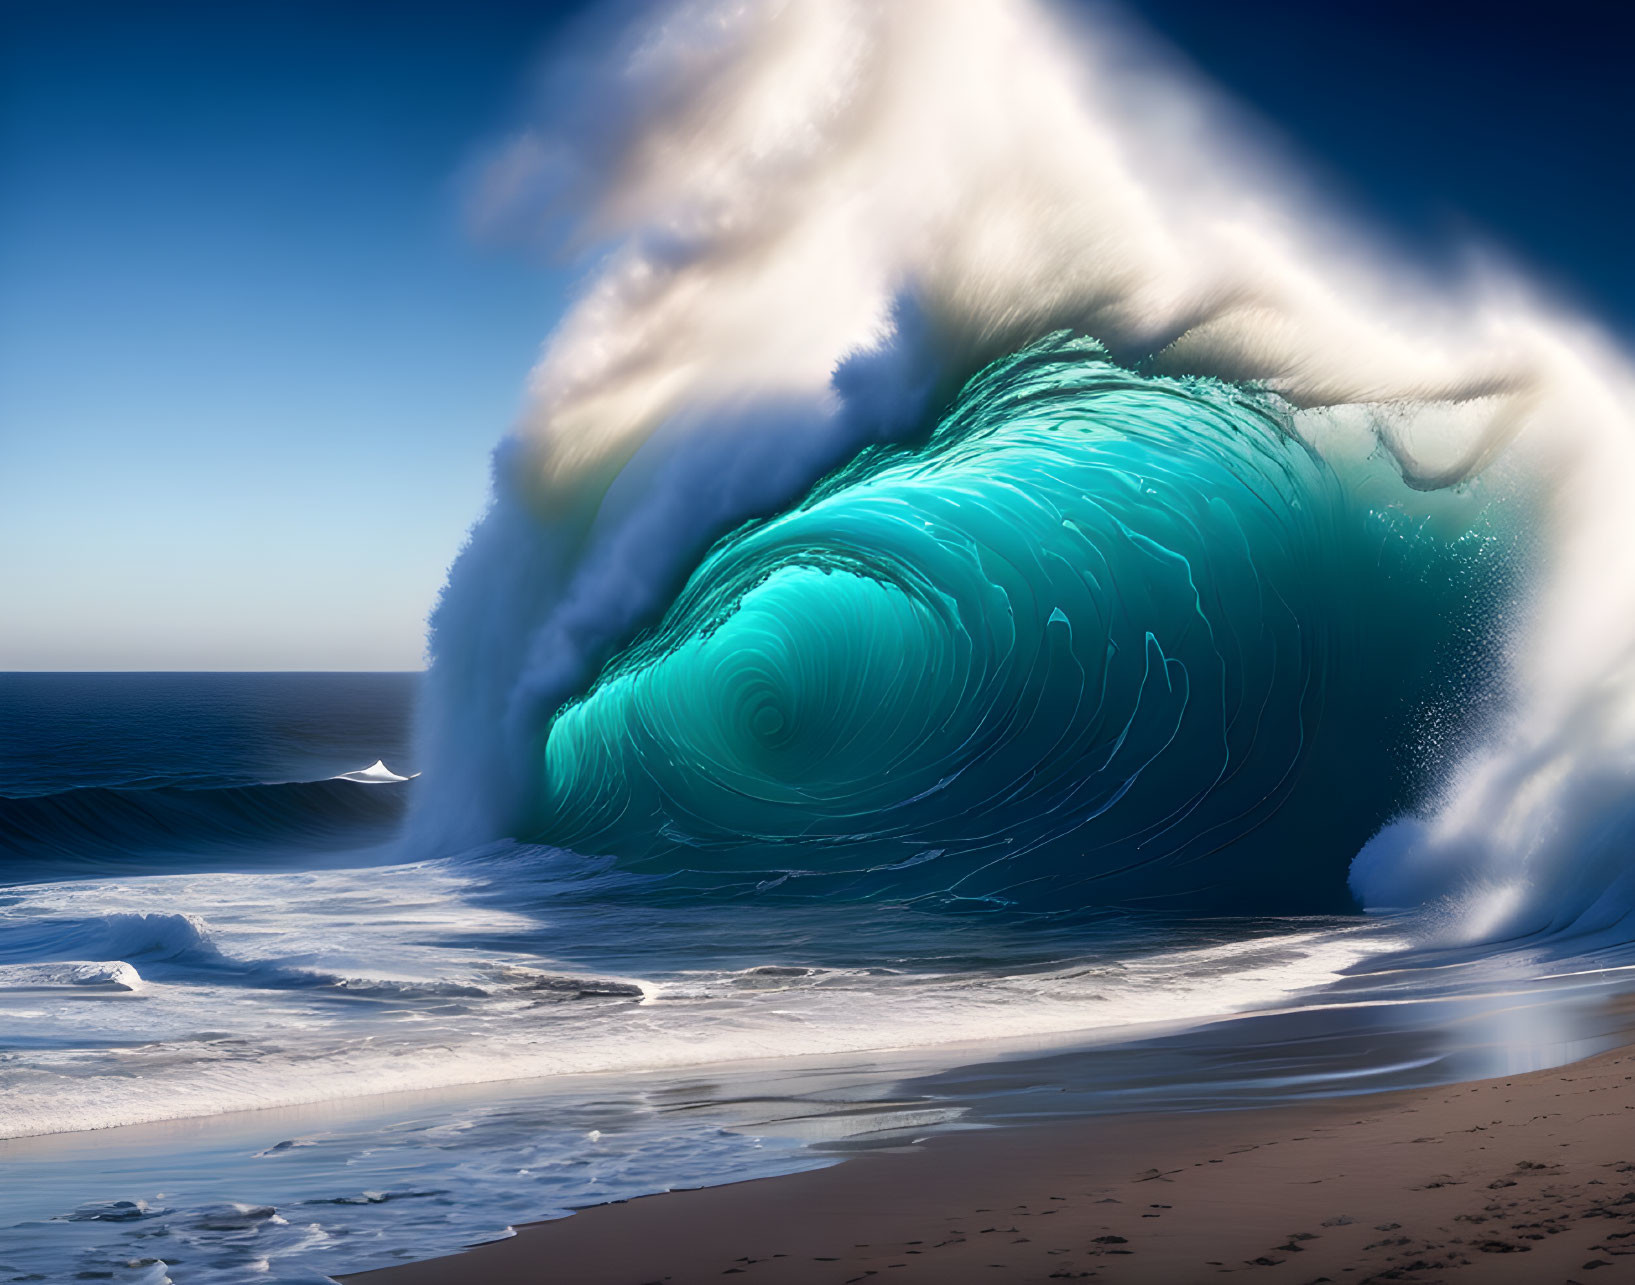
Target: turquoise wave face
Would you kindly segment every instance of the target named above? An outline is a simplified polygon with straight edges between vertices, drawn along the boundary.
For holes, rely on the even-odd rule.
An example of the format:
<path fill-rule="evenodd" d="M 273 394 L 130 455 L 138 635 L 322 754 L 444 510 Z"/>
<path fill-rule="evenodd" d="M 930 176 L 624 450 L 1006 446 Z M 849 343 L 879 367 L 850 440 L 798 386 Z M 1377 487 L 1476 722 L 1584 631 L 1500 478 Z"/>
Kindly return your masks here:
<path fill-rule="evenodd" d="M 1427 699 L 1461 694 L 1485 630 L 1472 618 L 1470 578 L 1492 539 L 1432 540 L 1392 513 L 1355 504 L 1331 469 L 1293 434 L 1277 400 L 1216 382 L 1147 379 L 1112 364 L 1093 342 L 1056 335 L 994 364 L 971 381 L 925 443 L 870 449 L 782 515 L 741 528 L 707 554 L 657 628 L 612 660 L 590 692 L 559 712 L 546 736 L 533 837 L 694 884 L 862 895 L 916 895 L 1051 908 L 1136 903 L 1268 911 L 1343 906 L 1346 861 L 1404 799 L 1400 755 Z"/>

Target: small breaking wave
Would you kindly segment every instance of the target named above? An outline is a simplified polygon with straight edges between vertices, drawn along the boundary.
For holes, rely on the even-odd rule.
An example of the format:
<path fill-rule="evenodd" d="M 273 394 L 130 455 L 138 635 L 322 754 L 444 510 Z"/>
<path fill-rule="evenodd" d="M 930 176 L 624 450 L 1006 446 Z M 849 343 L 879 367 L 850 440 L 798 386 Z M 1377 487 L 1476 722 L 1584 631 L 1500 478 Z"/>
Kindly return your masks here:
<path fill-rule="evenodd" d="M 366 768 L 339 774 L 331 779 L 366 784 L 382 784 L 399 783 L 413 779 L 420 774 L 399 775 L 388 768 L 382 760 L 376 760 L 372 765 Z"/>
<path fill-rule="evenodd" d="M 88 959 L 149 961 L 159 963 L 215 961 L 223 958 L 212 941 L 207 927 L 200 917 L 183 913 L 115 913 L 83 918 L 44 918 L 9 922 L 0 943 L 0 963 L 33 964 Z"/>
<path fill-rule="evenodd" d="M 385 969 L 374 975 L 327 968 L 302 956 L 237 954 L 222 947 L 207 921 L 195 914 L 150 912 L 11 920 L 0 938 L 0 989 L 76 986 L 135 991 L 147 980 L 180 979 L 282 990 L 331 990 L 342 996 L 399 1001 L 508 998 L 555 1004 L 587 999 L 643 1000 L 647 992 L 641 984 L 628 979 L 543 970 L 508 962 L 478 963 L 446 976 L 393 976 Z"/>
<path fill-rule="evenodd" d="M 134 993 L 142 988 L 143 980 L 138 971 L 126 961 L 68 961 L 50 964 L 0 966 L 0 992 L 34 991 L 39 990 L 51 991 L 63 988 L 79 988 L 88 993 Z"/>

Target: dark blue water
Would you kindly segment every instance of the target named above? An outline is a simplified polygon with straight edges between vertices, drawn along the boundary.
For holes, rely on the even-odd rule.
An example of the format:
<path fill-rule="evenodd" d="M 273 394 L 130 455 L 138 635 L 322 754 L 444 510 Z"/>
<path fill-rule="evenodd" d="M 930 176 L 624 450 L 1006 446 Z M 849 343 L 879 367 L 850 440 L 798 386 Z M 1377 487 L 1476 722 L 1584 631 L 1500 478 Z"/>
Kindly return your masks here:
<path fill-rule="evenodd" d="M 31 879 L 115 872 L 134 874 L 183 866 L 205 869 L 257 860 L 310 859 L 314 853 L 376 839 L 395 826 L 407 801 L 407 790 L 356 785 L 333 779 L 383 760 L 400 775 L 410 775 L 413 702 L 420 675 L 408 673 L 0 673 L 0 876 Z"/>
<path fill-rule="evenodd" d="M 408 775 L 413 699 L 420 675 L 413 673 L 0 673 L 0 797 L 26 797 L 84 788 L 142 789 L 180 785 L 197 789 L 325 779 L 384 759 L 402 774 Z"/>

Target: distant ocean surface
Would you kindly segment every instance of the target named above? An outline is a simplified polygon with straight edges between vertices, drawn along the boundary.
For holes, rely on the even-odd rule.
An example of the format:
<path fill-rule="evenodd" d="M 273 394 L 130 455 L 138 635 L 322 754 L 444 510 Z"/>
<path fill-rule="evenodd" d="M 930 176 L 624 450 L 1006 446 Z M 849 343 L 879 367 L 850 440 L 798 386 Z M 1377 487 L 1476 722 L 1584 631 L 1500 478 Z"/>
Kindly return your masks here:
<path fill-rule="evenodd" d="M 1403 943 L 1393 925 L 1352 917 L 1184 920 L 1124 912 L 1062 918 L 952 912 L 883 899 L 834 902 L 677 893 L 602 859 L 507 841 L 431 859 L 405 860 L 396 835 L 417 786 L 411 736 L 416 674 L 9 674 L 0 676 L 0 1132 L 0 1276 L 157 1282 L 322 1281 L 329 1274 L 446 1251 L 578 1204 L 828 1162 L 798 1144 L 954 1124 L 973 1110 L 967 1090 L 901 1084 L 981 1057 L 1116 1042 L 1124 1030 L 1167 1039 L 1228 1013 L 1308 1007 L 1320 991 L 1344 1005 L 1402 985 L 1353 971 Z M 1421 1043 L 1364 1056 L 1343 1041 L 1235 1069 L 1199 1070 L 1197 1049 L 1107 1060 L 1084 1086 L 1098 1111 L 1177 1092 L 1187 1102 L 1457 1077 L 1473 1063 Z M 1176 1057 L 1208 1087 L 1177 1088 Z"/>
<path fill-rule="evenodd" d="M 0 675 L 0 790 L 9 798 L 59 794 L 78 789 L 214 789 L 330 779 L 360 767 L 360 756 L 388 757 L 400 767 L 409 761 L 417 673 L 13 673 Z"/>
<path fill-rule="evenodd" d="M 231 850 L 276 860 L 278 840 L 328 843 L 380 833 L 402 813 L 402 793 L 351 787 L 339 777 L 388 758 L 403 776 L 408 762 L 416 674 L 25 673 L 0 675 L 0 844 L 8 876 L 81 874 L 101 867 L 124 874 L 175 866 L 208 866 Z"/>

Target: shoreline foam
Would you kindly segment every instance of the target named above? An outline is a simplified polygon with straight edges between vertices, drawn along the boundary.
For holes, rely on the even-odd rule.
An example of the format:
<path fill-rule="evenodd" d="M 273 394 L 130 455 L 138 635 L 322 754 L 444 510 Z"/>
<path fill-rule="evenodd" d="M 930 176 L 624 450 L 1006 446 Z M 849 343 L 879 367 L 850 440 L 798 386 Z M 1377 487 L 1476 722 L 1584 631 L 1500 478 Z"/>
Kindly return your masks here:
<path fill-rule="evenodd" d="M 1459 1085 L 1238 1112 L 1131 1115 L 943 1135 L 897 1150 L 869 1152 L 831 1168 L 596 1207 L 451 1257 L 344 1277 L 348 1285 L 442 1285 L 465 1280 L 621 1285 L 660 1279 L 678 1285 L 736 1275 L 763 1282 L 1093 1280 L 1181 1285 L 1239 1271 L 1268 1281 L 1364 1280 L 1519 1282 L 1619 1279 L 1635 1257 L 1635 1054 L 1629 1046 L 1563 1068 Z"/>

